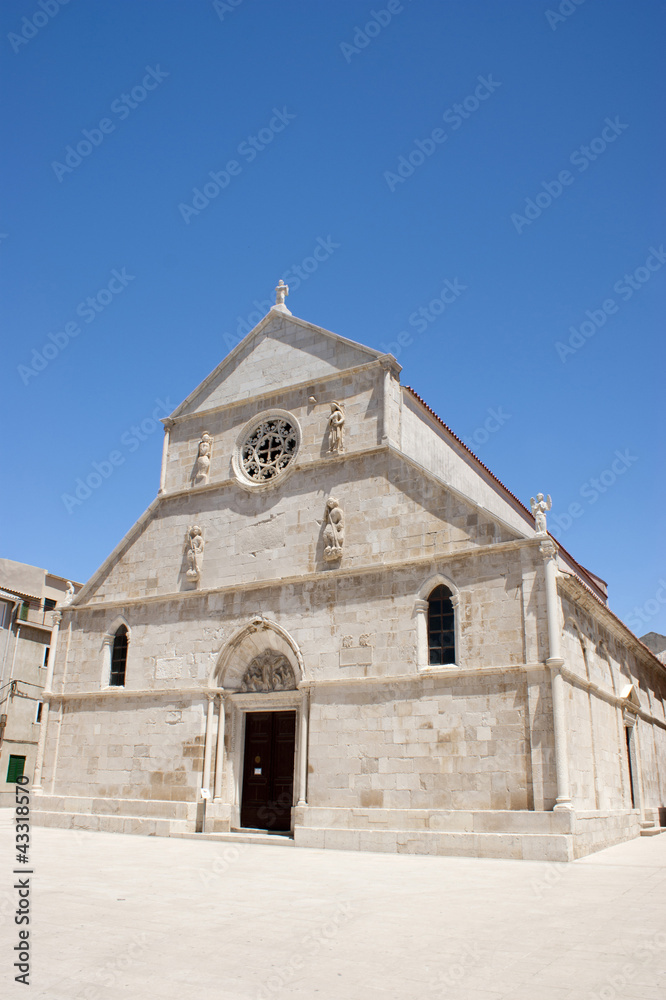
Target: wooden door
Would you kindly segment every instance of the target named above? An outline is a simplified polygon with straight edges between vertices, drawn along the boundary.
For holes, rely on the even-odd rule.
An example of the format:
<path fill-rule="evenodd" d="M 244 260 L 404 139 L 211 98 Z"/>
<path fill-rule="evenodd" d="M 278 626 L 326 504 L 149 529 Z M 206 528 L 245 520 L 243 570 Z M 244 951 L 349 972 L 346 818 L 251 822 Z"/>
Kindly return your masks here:
<path fill-rule="evenodd" d="M 291 810 L 293 799 L 293 785 L 296 712 L 259 712 L 246 714 L 245 742 L 241 812 L 241 827 L 256 828 L 277 832 L 289 831 L 291 827 Z"/>

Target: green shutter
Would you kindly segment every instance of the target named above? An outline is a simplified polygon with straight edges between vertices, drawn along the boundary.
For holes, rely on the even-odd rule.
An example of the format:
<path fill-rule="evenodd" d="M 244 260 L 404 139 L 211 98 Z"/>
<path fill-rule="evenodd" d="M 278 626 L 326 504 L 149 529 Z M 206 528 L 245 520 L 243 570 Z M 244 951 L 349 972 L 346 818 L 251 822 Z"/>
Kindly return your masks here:
<path fill-rule="evenodd" d="M 15 783 L 17 779 L 24 775 L 25 760 L 26 760 L 25 756 L 10 755 L 9 759 L 9 763 L 6 781 L 9 783 Z"/>

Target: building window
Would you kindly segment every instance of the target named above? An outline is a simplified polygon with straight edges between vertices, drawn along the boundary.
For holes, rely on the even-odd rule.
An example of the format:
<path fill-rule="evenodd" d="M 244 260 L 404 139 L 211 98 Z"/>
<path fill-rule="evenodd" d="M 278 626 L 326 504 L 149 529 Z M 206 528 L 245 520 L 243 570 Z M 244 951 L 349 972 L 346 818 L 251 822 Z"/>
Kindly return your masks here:
<path fill-rule="evenodd" d="M 128 645 L 128 631 L 125 625 L 121 625 L 116 632 L 114 637 L 111 660 L 111 669 L 109 682 L 110 686 L 124 686 Z"/>
<path fill-rule="evenodd" d="M 433 665 L 451 664 L 455 662 L 455 627 L 454 610 L 451 591 L 443 585 L 439 585 L 430 594 L 428 600 L 428 664 Z"/>
<path fill-rule="evenodd" d="M 19 611 L 19 620 L 26 621 L 28 620 L 29 608 L 29 603 L 26 601 L 22 601 Z"/>
<path fill-rule="evenodd" d="M 46 612 L 54 610 L 56 607 L 56 600 L 52 599 L 46 598 L 44 600 L 44 611 Z"/>
<path fill-rule="evenodd" d="M 41 721 L 43 702 L 38 702 L 37 706 L 35 718 L 35 724 L 41 723 Z"/>
<path fill-rule="evenodd" d="M 47 668 L 49 659 L 50 650 L 50 646 L 44 646 L 44 655 L 43 659 L 42 668 Z"/>
<path fill-rule="evenodd" d="M 26 756 L 10 755 L 7 775 L 6 779 L 7 783 L 15 783 L 17 779 L 23 776 L 25 765 Z"/>
<path fill-rule="evenodd" d="M 287 411 L 279 410 L 271 410 L 256 418 L 246 424 L 237 440 L 232 459 L 232 466 L 239 483 L 243 486 L 252 489 L 266 489 L 281 481 L 293 468 L 301 439 L 300 427 L 295 417 Z"/>
<path fill-rule="evenodd" d="M 248 435 L 241 449 L 241 461 L 243 470 L 250 479 L 259 482 L 263 482 L 276 477 L 285 469 L 295 455 L 298 439 L 294 426 L 286 419 L 274 418 L 262 422 Z"/>

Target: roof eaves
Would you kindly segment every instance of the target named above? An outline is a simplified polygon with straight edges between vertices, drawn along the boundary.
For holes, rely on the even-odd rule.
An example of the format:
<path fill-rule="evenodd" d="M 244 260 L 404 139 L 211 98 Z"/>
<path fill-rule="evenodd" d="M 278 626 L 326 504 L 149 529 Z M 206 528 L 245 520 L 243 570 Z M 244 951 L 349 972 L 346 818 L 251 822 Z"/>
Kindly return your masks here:
<path fill-rule="evenodd" d="M 448 433 L 501 488 L 518 506 L 524 512 L 533 527 L 533 516 L 526 506 L 499 479 L 471 450 L 422 398 L 412 387 L 405 385 L 404 388 L 419 401 L 422 405 Z M 555 541 L 559 549 L 570 561 L 580 575 L 593 583 L 593 574 L 580 564 L 562 544 L 549 533 L 550 537 Z M 584 585 L 594 593 L 588 583 Z"/>

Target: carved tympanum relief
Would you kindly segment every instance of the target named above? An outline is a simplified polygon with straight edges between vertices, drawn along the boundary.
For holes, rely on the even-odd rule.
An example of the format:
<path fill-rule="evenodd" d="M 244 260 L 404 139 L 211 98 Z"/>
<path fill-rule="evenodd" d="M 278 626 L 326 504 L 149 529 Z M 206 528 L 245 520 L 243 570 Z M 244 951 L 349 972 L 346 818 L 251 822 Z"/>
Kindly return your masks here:
<path fill-rule="evenodd" d="M 297 687 L 293 670 L 287 658 L 282 654 L 274 650 L 267 650 L 254 658 L 246 670 L 241 683 L 241 692 L 266 692 L 292 690 Z"/>
<path fill-rule="evenodd" d="M 344 541 L 344 513 L 337 499 L 330 497 L 327 501 L 326 506 L 324 536 L 324 558 L 331 561 L 341 558 Z"/>

